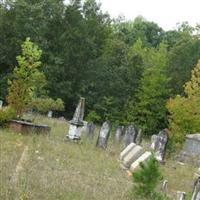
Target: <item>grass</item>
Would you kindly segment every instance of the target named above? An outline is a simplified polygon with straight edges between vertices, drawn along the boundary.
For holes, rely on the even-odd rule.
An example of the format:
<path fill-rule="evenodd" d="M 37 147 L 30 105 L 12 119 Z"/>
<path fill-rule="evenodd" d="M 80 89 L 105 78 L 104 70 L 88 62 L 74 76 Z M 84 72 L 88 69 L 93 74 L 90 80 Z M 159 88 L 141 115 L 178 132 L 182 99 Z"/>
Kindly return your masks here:
<path fill-rule="evenodd" d="M 132 187 L 132 178 L 128 176 L 126 172 L 119 168 L 118 158 L 122 147 L 113 144 L 112 139 L 110 140 L 106 151 L 95 148 L 95 142 L 97 137 L 98 131 L 96 131 L 95 138 L 93 143 L 88 143 L 84 137 L 80 144 L 63 141 L 68 129 L 68 125 L 66 122 L 42 117 L 37 117 L 34 121 L 50 125 L 52 129 L 50 135 L 36 135 L 32 134 L 24 136 L 25 135 L 16 134 L 4 129 L 0 129 L 0 199 L 7 200 L 84 200 L 126 200 L 131 199 L 129 195 Z M 193 176 L 196 168 L 188 165 L 181 166 L 175 161 L 168 159 L 166 165 L 161 166 L 164 178 L 168 180 L 169 184 L 168 190 L 172 197 L 176 190 L 189 192 L 192 190 Z M 15 171 L 18 162 L 21 156 L 25 146 L 28 146 L 28 152 L 27 159 L 23 164 L 23 169 L 15 186 L 12 185 L 10 181 Z"/>
<path fill-rule="evenodd" d="M 128 199 L 127 193 L 131 186 L 131 179 L 127 177 L 126 173 L 120 169 L 119 164 L 117 160 L 120 152 L 120 148 L 110 144 L 108 149 L 106 151 L 95 148 L 95 142 L 90 144 L 83 138 L 82 144 L 78 144 L 69 142 L 64 142 L 64 137 L 68 129 L 68 124 L 65 122 L 53 119 L 37 118 L 36 121 L 50 125 L 53 129 L 49 135 L 35 135 L 33 134 L 25 136 L 4 130 L 0 130 L 1 150 L 1 158 L 0 162 L 1 166 L 0 177 L 1 177 L 0 186 L 0 199 L 14 199 L 53 200 L 57 199 L 62 200 L 68 200 L 111 199 Z M 27 159 L 24 163 L 19 179 L 15 188 L 11 185 L 10 180 L 15 170 L 17 164 L 24 149 L 25 145 L 29 147 Z"/>

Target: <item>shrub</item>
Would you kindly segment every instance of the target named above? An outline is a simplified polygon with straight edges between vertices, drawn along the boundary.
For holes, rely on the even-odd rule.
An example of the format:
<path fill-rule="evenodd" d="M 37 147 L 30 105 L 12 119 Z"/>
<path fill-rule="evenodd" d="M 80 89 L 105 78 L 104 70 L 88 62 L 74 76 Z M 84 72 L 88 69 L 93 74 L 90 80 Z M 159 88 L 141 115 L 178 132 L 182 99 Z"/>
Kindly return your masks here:
<path fill-rule="evenodd" d="M 167 104 L 167 107 L 170 114 L 169 119 L 169 126 L 171 134 L 169 135 L 170 137 L 170 143 L 172 147 L 177 149 L 181 148 L 183 142 L 186 134 L 195 133 L 200 132 L 200 59 L 197 65 L 192 72 L 191 80 L 185 84 L 184 89 L 185 87 L 185 95 L 183 96 L 177 95 L 174 99 L 170 99 Z"/>
<path fill-rule="evenodd" d="M 37 98 L 33 100 L 30 107 L 38 111 L 43 114 L 47 113 L 49 110 L 56 111 L 63 111 L 64 109 L 64 104 L 62 100 L 58 98 L 57 100 L 53 100 L 52 98 L 47 97 L 45 98 Z"/>
<path fill-rule="evenodd" d="M 160 199 L 160 198 L 161 195 L 155 191 L 157 185 L 161 179 L 162 178 L 161 173 L 159 169 L 159 165 L 156 159 L 152 156 L 148 162 L 144 164 L 145 163 L 140 163 L 141 168 L 133 174 L 133 181 L 135 185 L 134 184 L 133 193 L 134 197 L 135 197 L 138 199 L 149 199 L 147 200 L 153 199 L 151 200 Z"/>
<path fill-rule="evenodd" d="M 94 111 L 90 111 L 86 118 L 87 121 L 90 121 L 98 123 L 101 121 L 101 117 Z"/>
<path fill-rule="evenodd" d="M 1 109 L 0 110 L 0 125 L 2 125 L 12 119 L 16 117 L 16 113 L 14 109 L 8 106 L 9 107 L 4 107 Z"/>
<path fill-rule="evenodd" d="M 39 71 L 41 64 L 40 60 L 42 52 L 38 47 L 38 46 L 31 42 L 29 38 L 27 38 L 25 42 L 22 45 L 22 55 L 16 57 L 18 64 L 14 69 L 13 75 L 14 79 L 8 81 L 9 86 L 7 100 L 9 105 L 13 107 L 18 115 L 21 116 L 27 110 L 30 103 L 34 97 L 43 92 L 43 89 L 46 83 L 46 79 L 45 78 L 44 73 Z"/>

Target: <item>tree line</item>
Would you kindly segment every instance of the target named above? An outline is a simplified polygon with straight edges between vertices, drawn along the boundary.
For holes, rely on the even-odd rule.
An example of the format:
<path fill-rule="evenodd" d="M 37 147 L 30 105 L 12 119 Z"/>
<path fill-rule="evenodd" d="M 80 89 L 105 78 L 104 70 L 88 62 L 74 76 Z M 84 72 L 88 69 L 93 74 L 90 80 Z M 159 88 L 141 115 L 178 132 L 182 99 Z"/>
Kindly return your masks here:
<path fill-rule="evenodd" d="M 67 4 L 62 0 L 6 0 L 0 2 L 0 99 L 5 100 L 8 93 L 8 79 L 12 80 L 13 70 L 17 64 L 16 56 L 21 54 L 21 45 L 28 36 L 32 41 L 39 46 L 43 53 L 41 58 L 42 66 L 42 72 L 45 74 L 47 83 L 45 86 L 49 96 L 54 99 L 61 98 L 65 104 L 65 113 L 67 117 L 71 117 L 80 96 L 84 96 L 86 100 L 87 119 L 97 122 L 101 122 L 105 120 L 109 120 L 115 123 L 126 125 L 133 121 L 144 130 L 147 135 L 157 133 L 161 128 L 165 128 L 168 124 L 167 115 L 168 113 L 166 105 L 168 99 L 174 97 L 178 94 L 183 95 L 184 91 L 183 85 L 190 80 L 192 70 L 200 57 L 199 26 L 191 27 L 187 22 L 177 25 L 176 30 L 164 31 L 158 24 L 149 21 L 140 16 L 131 21 L 127 21 L 121 17 L 113 19 L 106 13 L 101 10 L 101 5 L 94 0 L 86 0 L 82 4 L 80 0 L 72 0 Z"/>

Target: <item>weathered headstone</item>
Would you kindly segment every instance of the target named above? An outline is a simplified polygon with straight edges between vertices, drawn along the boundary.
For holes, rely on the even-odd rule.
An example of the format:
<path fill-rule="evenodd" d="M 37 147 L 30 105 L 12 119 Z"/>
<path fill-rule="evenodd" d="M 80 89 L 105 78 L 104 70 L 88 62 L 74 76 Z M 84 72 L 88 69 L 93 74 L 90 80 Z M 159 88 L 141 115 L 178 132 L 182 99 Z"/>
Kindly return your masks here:
<path fill-rule="evenodd" d="M 132 163 L 130 167 L 130 171 L 133 172 L 139 168 L 140 166 L 141 161 L 142 163 L 146 163 L 150 158 L 152 155 L 152 153 L 147 151 L 148 152 L 146 152 L 139 157 L 136 161 Z"/>
<path fill-rule="evenodd" d="M 136 137 L 137 137 L 136 126 L 135 128 L 134 124 L 132 124 L 128 126 L 125 132 L 124 141 L 124 148 L 126 148 L 129 144 L 133 142 L 135 143 Z"/>
<path fill-rule="evenodd" d="M 4 101 L 0 100 L 0 110 L 3 106 L 3 102 Z"/>
<path fill-rule="evenodd" d="M 98 147 L 100 147 L 106 149 L 107 147 L 107 142 L 110 134 L 111 128 L 111 123 L 109 121 L 105 121 L 107 122 L 104 122 L 100 130 L 96 145 Z"/>
<path fill-rule="evenodd" d="M 200 177 L 198 177 L 195 181 L 193 187 L 193 189 L 192 200 L 200 200 Z"/>
<path fill-rule="evenodd" d="M 137 135 L 136 140 L 136 144 L 140 145 L 142 142 L 142 129 L 139 129 Z"/>
<path fill-rule="evenodd" d="M 137 145 L 135 147 L 131 149 L 131 151 L 126 155 L 128 156 L 125 156 L 122 162 L 124 166 L 124 167 L 129 168 L 132 163 L 136 160 L 143 154 L 143 150 L 141 146 Z"/>
<path fill-rule="evenodd" d="M 168 181 L 166 180 L 164 180 L 162 184 L 162 190 L 164 193 L 168 193 L 167 192 Z"/>
<path fill-rule="evenodd" d="M 200 164 L 200 134 L 198 133 L 194 134 L 190 134 L 186 135 L 185 140 L 185 144 L 184 142 L 183 148 L 179 155 L 177 156 L 178 160 L 184 163 L 189 163 L 193 165 L 199 166 Z"/>
<path fill-rule="evenodd" d="M 186 193 L 181 191 L 177 191 L 177 200 L 185 200 L 186 194 Z"/>
<path fill-rule="evenodd" d="M 167 129 L 162 129 L 164 130 L 160 131 L 158 135 L 153 135 L 151 139 L 152 142 L 151 147 L 155 152 L 155 157 L 159 162 L 163 162 L 164 160 L 164 158 L 166 147 L 167 142 L 168 138 L 168 134 Z"/>
<path fill-rule="evenodd" d="M 199 155 L 200 153 L 200 134 L 196 133 L 198 134 L 192 134 L 186 135 L 186 141 L 183 148 L 183 151 L 187 152 L 188 154 L 195 155 Z"/>
<path fill-rule="evenodd" d="M 117 144 L 121 142 L 124 130 L 124 126 L 121 126 L 117 127 L 115 134 L 114 142 Z"/>
<path fill-rule="evenodd" d="M 128 155 L 128 153 L 137 145 L 134 143 L 132 143 L 128 145 L 120 154 L 120 159 L 121 161 L 125 158 L 124 157 Z"/>
<path fill-rule="evenodd" d="M 72 140 L 79 140 L 81 138 L 81 134 L 82 128 L 84 125 L 83 121 L 85 106 L 85 98 L 83 98 L 81 97 L 78 105 L 75 111 L 73 118 L 69 123 L 70 123 L 69 132 L 67 136 L 66 134 L 66 137 Z"/>
<path fill-rule="evenodd" d="M 86 131 L 86 135 L 89 141 L 92 141 L 94 136 L 95 124 L 92 122 L 88 122 L 87 125 Z"/>
<path fill-rule="evenodd" d="M 49 110 L 51 111 L 48 111 L 47 117 L 50 118 L 52 118 L 53 114 L 53 111 Z"/>

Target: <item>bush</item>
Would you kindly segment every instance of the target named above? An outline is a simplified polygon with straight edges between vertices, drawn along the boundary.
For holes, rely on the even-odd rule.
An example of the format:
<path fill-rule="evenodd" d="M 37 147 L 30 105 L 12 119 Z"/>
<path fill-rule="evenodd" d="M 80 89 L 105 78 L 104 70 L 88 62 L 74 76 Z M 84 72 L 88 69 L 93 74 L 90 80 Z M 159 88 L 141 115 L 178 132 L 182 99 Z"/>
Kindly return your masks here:
<path fill-rule="evenodd" d="M 159 168 L 159 165 L 156 159 L 152 156 L 149 161 L 145 164 L 144 163 L 140 163 L 141 169 L 133 173 L 133 181 L 135 185 L 134 184 L 133 193 L 134 197 L 136 197 L 136 199 L 149 199 L 147 200 L 163 199 L 159 193 L 155 192 L 156 187 L 159 182 L 162 178 Z"/>
<path fill-rule="evenodd" d="M 170 137 L 170 142 L 172 150 L 175 149 L 173 148 L 179 149 L 181 148 L 185 138 L 186 134 L 190 134 L 200 132 L 200 59 L 197 65 L 192 72 L 191 80 L 185 84 L 184 89 L 185 95 L 183 96 L 178 95 L 174 98 L 169 100 L 167 104 L 167 107 L 170 114 L 169 119 L 169 126 L 171 134 L 169 135 Z"/>
<path fill-rule="evenodd" d="M 44 92 L 43 89 L 46 83 L 46 80 L 43 72 L 40 72 L 39 70 L 41 66 L 40 57 L 41 59 L 42 52 L 37 45 L 36 45 L 30 41 L 30 38 L 27 38 L 25 42 L 22 45 L 22 55 L 16 57 L 18 64 L 19 65 L 14 68 L 13 75 L 13 80 L 8 80 L 8 84 L 9 84 L 7 100 L 8 104 L 14 108 L 18 116 L 21 117 L 26 110 L 27 110 L 32 99 L 40 93 Z"/>
<path fill-rule="evenodd" d="M 97 123 L 99 123 L 101 121 L 101 117 L 94 111 L 90 111 L 86 118 L 87 121 L 91 121 Z"/>
<path fill-rule="evenodd" d="M 52 100 L 54 99 L 48 97 L 46 98 L 37 98 L 33 100 L 30 106 L 32 108 L 38 111 L 43 114 L 46 114 L 49 110 L 56 111 L 63 111 L 64 109 L 64 104 L 62 100 L 58 98 L 57 100 Z"/>
<path fill-rule="evenodd" d="M 14 109 L 8 106 L 9 107 L 4 107 L 1 109 L 0 110 L 0 125 L 2 125 L 9 121 L 10 120 L 14 118 L 16 118 L 16 113 Z"/>

